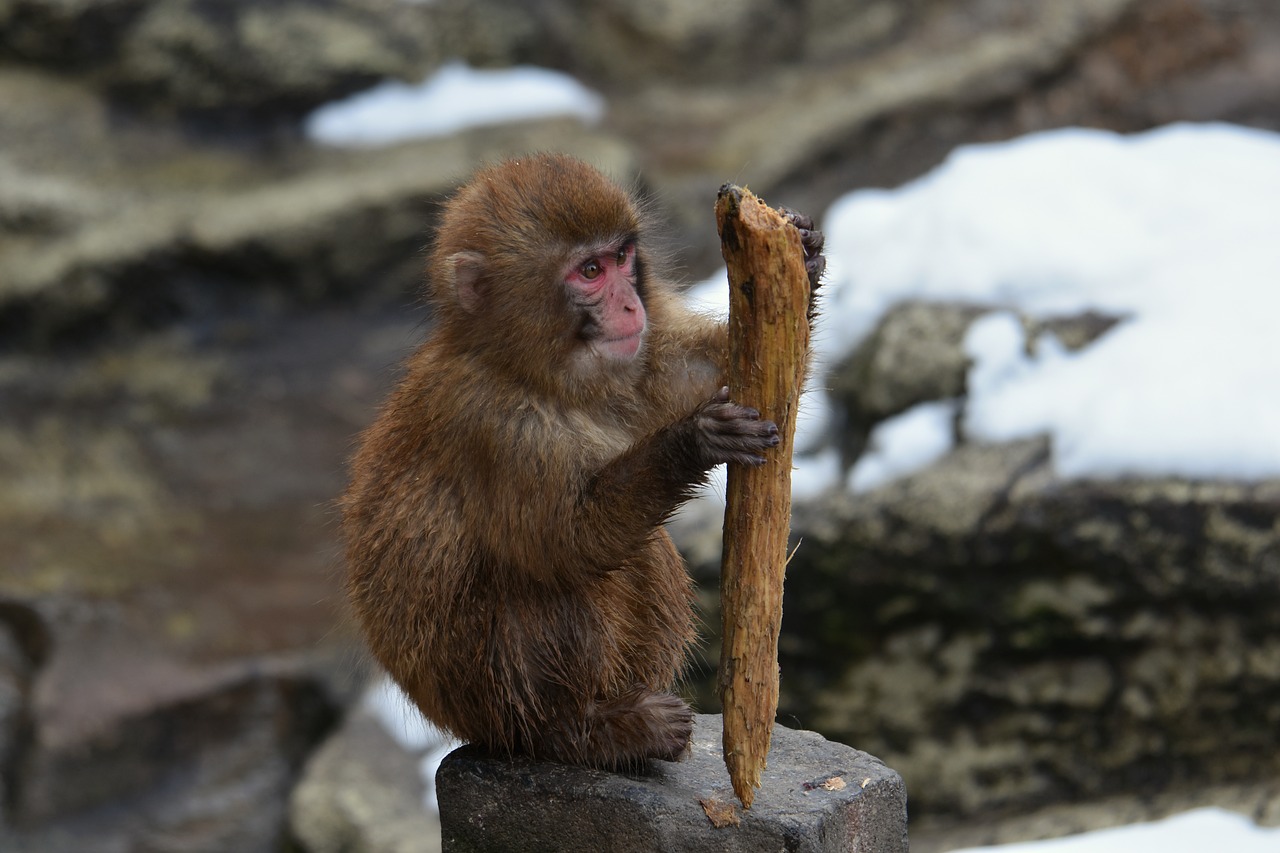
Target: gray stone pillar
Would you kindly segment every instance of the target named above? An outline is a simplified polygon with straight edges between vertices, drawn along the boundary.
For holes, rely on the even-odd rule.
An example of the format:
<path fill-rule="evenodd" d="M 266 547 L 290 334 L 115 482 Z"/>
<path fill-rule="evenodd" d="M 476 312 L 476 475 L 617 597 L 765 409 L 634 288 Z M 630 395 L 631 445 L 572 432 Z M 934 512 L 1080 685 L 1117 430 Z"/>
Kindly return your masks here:
<path fill-rule="evenodd" d="M 696 719 L 691 755 L 679 763 L 656 761 L 642 774 L 618 774 L 519 758 L 511 760 L 488 757 L 474 747 L 464 746 L 447 756 L 436 777 L 445 853 L 580 851 L 584 853 L 688 853 L 712 851 L 857 851 L 861 853 L 907 853 L 906 794 L 901 776 L 871 755 L 826 740 L 816 733 L 775 726 L 768 765 L 752 808 L 744 811 L 733 795 L 721 754 L 721 717 L 701 714 Z"/>

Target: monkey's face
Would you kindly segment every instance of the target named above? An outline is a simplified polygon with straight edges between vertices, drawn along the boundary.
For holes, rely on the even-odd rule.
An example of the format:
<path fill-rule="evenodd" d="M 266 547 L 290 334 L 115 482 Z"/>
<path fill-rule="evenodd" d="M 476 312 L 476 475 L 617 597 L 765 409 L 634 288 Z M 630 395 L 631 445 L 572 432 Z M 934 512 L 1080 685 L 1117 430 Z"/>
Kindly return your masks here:
<path fill-rule="evenodd" d="M 445 207 L 432 256 L 430 293 L 437 312 L 436 338 L 478 356 L 491 368 L 567 399 L 581 400 L 628 393 L 643 375 L 648 360 L 645 251 L 638 240 L 644 229 L 640 213 L 630 195 L 586 163 L 561 155 L 549 154 L 509 161 L 481 171 Z"/>
<path fill-rule="evenodd" d="M 571 303 L 578 316 L 580 341 L 591 353 L 607 361 L 628 363 L 635 359 L 641 348 L 645 336 L 647 316 L 638 285 L 639 278 L 636 240 L 625 238 L 608 244 L 590 248 L 574 256 L 564 271 L 563 280 Z"/>

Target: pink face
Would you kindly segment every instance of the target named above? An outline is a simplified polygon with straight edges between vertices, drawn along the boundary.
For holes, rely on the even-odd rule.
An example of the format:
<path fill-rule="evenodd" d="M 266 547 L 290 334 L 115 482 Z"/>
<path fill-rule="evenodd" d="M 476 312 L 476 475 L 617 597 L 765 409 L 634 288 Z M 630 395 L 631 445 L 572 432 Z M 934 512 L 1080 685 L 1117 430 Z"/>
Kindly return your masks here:
<path fill-rule="evenodd" d="M 629 362 L 639 351 L 646 325 L 646 311 L 636 289 L 636 246 L 634 241 L 628 241 L 579 260 L 566 272 L 564 280 L 574 303 L 583 314 L 582 335 L 589 346 L 601 356 Z"/>

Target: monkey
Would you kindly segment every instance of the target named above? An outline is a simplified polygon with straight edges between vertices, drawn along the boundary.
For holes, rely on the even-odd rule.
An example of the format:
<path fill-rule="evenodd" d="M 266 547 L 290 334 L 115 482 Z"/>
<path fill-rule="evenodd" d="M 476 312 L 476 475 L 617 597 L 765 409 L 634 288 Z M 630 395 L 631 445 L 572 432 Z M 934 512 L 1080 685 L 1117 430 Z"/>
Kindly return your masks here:
<path fill-rule="evenodd" d="M 347 557 L 347 591 L 373 655 L 425 717 L 454 736 L 492 752 L 611 769 L 638 768 L 650 759 L 678 760 L 689 745 L 694 712 L 672 691 L 695 633 L 692 582 L 663 524 L 720 463 L 759 464 L 780 439 L 776 425 L 728 398 L 726 324 L 687 310 L 667 277 L 658 274 L 643 203 L 593 167 L 563 154 L 539 154 L 483 168 L 444 205 L 427 265 L 426 295 L 434 323 L 352 457 L 348 488 L 339 502 Z M 806 216 L 786 212 L 801 232 L 814 291 L 824 266 L 821 235 Z"/>

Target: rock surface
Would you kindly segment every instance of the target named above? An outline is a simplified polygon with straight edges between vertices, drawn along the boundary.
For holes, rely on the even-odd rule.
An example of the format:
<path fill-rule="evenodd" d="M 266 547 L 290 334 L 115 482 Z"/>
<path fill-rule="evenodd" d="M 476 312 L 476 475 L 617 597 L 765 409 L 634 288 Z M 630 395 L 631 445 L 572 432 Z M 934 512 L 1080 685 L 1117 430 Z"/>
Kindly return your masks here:
<path fill-rule="evenodd" d="M 784 711 L 831 736 L 882 755 L 907 778 L 920 815 L 1020 814 L 1044 804 L 1139 791 L 1156 794 L 1273 778 L 1280 766 L 1270 744 L 1280 722 L 1280 641 L 1273 628 L 1280 616 L 1280 483 L 1153 481 L 1064 481 L 1055 476 L 1043 440 L 992 446 L 962 444 L 932 467 L 861 496 L 839 495 L 799 510 L 793 532 L 803 543 L 789 565 L 783 634 Z"/>
<path fill-rule="evenodd" d="M 955 449 L 921 471 L 859 494 L 838 493 L 796 508 L 780 645 L 784 716 L 883 757 L 909 781 L 915 824 L 932 844 L 946 846 L 948 830 L 969 823 L 968 844 L 1008 841 L 1103 820 L 1099 808 L 1063 812 L 1060 804 L 1144 797 L 1146 819 L 1195 803 L 1222 803 L 1275 823 L 1273 778 L 1280 767 L 1270 743 L 1280 721 L 1280 642 L 1273 627 L 1280 618 L 1280 482 L 1187 481 L 1178 479 L 1066 480 L 1055 474 L 1047 438 L 992 445 L 968 442 L 959 428 Z M 967 364 L 961 342 L 969 322 L 991 307 L 907 302 L 887 314 L 859 348 L 831 377 L 832 397 L 848 424 L 841 437 L 852 460 L 875 424 L 919 403 L 948 398 L 964 406 Z M 1078 317 L 1022 318 L 1032 348 L 1049 332 L 1073 349 L 1086 347 L 1116 321 L 1089 313 Z M 1135 818 L 1134 805 L 1118 806 L 1116 822 Z M 703 690 L 703 707 L 715 707 L 712 692 Z M 705 565 L 699 575 L 708 584 L 715 570 Z"/>
<path fill-rule="evenodd" d="M 37 615 L 29 609 L 11 602 L 0 601 L 0 802 L 10 803 L 15 796 L 21 760 L 31 737 L 30 693 L 33 675 L 48 653 L 48 639 Z M 0 817 L 0 839 L 4 834 L 5 821 Z"/>
<path fill-rule="evenodd" d="M 818 734 L 775 726 L 768 766 L 751 810 L 743 810 L 734 797 L 723 762 L 719 715 L 698 715 L 690 755 L 680 763 L 653 762 L 644 774 L 616 774 L 549 763 L 488 758 L 473 747 L 462 747 L 445 759 L 437 776 L 445 852 L 456 853 L 491 850 L 556 851 L 560 850 L 661 851 L 865 851 L 869 853 L 906 853 L 906 793 L 900 777 L 871 755 L 822 739 Z"/>
<path fill-rule="evenodd" d="M 635 171 L 629 153 L 614 140 L 582 130 L 576 122 L 555 122 L 403 145 L 384 151 L 337 152 L 300 146 L 268 151 L 261 143 L 243 151 L 214 141 L 189 141 L 178 129 L 145 121 L 116 121 L 103 97 L 32 74 L 6 74 L 0 68 L 0 98 L 19 107 L 0 118 L 0 138 L 23 139 L 25 144 L 0 154 L 0 223 L 9 222 L 10 232 L 0 231 L 0 332 L 8 344 L 39 345 L 138 332 L 161 326 L 264 313 L 277 306 L 311 305 L 344 297 L 368 303 L 399 302 L 421 282 L 420 250 L 430 232 L 434 204 L 482 163 L 529 150 L 555 148 L 579 155 L 618 175 Z M 80 149 L 94 152 L 88 163 L 75 159 Z M 49 87 L 62 97 L 48 104 Z"/>
<path fill-rule="evenodd" d="M 971 322 L 990 309 L 980 306 L 908 301 L 890 310 L 872 333 L 847 359 L 832 368 L 828 388 L 841 416 L 840 438 L 844 458 L 849 465 L 865 450 L 870 430 L 878 423 L 923 402 L 963 396 L 969 360 L 961 344 Z"/>
<path fill-rule="evenodd" d="M 578 124 L 524 140 L 524 127 L 490 150 L 482 133 L 462 145 L 463 156 L 430 147 L 402 155 L 320 155 L 300 145 L 293 120 L 302 104 L 349 92 L 354 80 L 383 74 L 416 80 L 447 53 L 490 64 L 532 61 L 569 69 L 611 96 L 605 133 L 628 141 L 679 234 L 680 253 L 703 270 L 717 260 L 714 230 L 705 211 L 719 184 L 749 164 L 752 188 L 766 198 L 816 212 L 853 186 L 895 184 L 929 169 L 957 144 L 1077 123 L 1134 130 L 1177 119 L 1221 119 L 1280 127 L 1271 80 L 1280 60 L 1280 12 L 1260 0 L 1229 4 L 1173 0 L 1089 0 L 1075 4 L 947 3 L 818 3 L 779 15 L 766 0 L 743 4 L 674 4 L 663 17 L 627 4 L 557 0 L 535 5 L 501 0 L 420 4 L 295 0 L 272 16 L 243 1 L 210 18 L 205 4 L 126 0 L 102 4 L 24 0 L 0 5 L 0 49 L 27 63 L 0 67 L 0 99 L 11 106 L 0 119 L 0 222 L 52 235 L 52 242 L 0 239 L 0 328 L 11 334 L 53 312 L 99 303 L 109 312 L 136 312 L 142 296 L 172 313 L 173 282 L 131 289 L 131 299 L 112 299 L 110 280 L 134 271 L 192 270 L 228 254 L 242 260 L 216 270 L 261 279 L 254 249 L 265 249 L 267 267 L 309 298 L 365 276 L 402 289 L 406 225 L 396 213 L 426 162 L 456 181 L 480 160 L 531 147 L 577 148 Z M 199 135 L 167 115 L 207 102 L 245 111 L 267 110 L 275 119 L 206 120 Z M 236 224 L 259 207 L 278 211 L 274 228 L 262 235 Z M 316 202 L 317 215 L 307 223 L 288 223 L 291 206 Z M 404 195 L 384 189 L 389 174 L 408 176 Z M 188 284 L 204 294 L 218 287 L 217 277 Z M 146 67 L 135 72 L 103 70 L 132 62 Z M 43 71 L 81 68 L 81 78 Z M 94 31 L 96 48 L 74 34 Z M 338 70 L 299 71 L 329 62 Z M 368 183 L 364 194 L 342 187 Z"/>
<path fill-rule="evenodd" d="M 290 811 L 294 837 L 307 853 L 429 853 L 440 850 L 440 825 L 437 813 L 424 803 L 425 786 L 420 769 L 421 757 L 404 748 L 367 709 L 353 712 L 339 731 L 314 755 L 292 796 Z"/>
<path fill-rule="evenodd" d="M 5 850 L 47 853 L 112 853 L 136 849 L 140 843 L 159 849 L 273 851 L 283 842 L 284 805 L 298 767 L 332 716 L 333 707 L 315 684 L 284 676 L 246 674 L 217 685 L 199 685 L 181 697 L 127 717 L 105 719 L 97 730 L 52 743 L 47 729 L 37 729 L 37 741 L 27 749 L 13 812 L 14 829 L 0 832 Z"/>
<path fill-rule="evenodd" d="M 1000 306 L 920 301 L 907 301 L 890 309 L 867 338 L 847 357 L 831 368 L 826 388 L 839 414 L 840 428 L 838 437 L 846 465 L 851 465 L 865 449 L 870 430 L 878 424 L 921 403 L 964 397 L 970 360 L 964 349 L 964 338 L 972 321 Z M 1114 326 L 1118 319 L 1090 311 L 1076 316 L 1057 316 L 1041 319 L 1022 316 L 1021 321 L 1027 331 L 1028 347 L 1034 351 L 1045 334 L 1051 334 L 1070 351 L 1080 350 Z"/>
<path fill-rule="evenodd" d="M 90 75 L 95 84 L 125 103 L 173 115 L 216 112 L 236 117 L 295 116 L 336 96 L 367 87 L 385 77 L 421 77 L 439 58 L 430 27 L 407 5 L 388 0 L 285 0 L 267 7 L 247 0 L 225 0 L 216 4 L 187 0 L 113 0 L 107 2 L 43 0 L 17 0 L 0 4 L 0 55 L 59 70 L 72 69 Z"/>
<path fill-rule="evenodd" d="M 283 836 L 285 802 L 300 765 L 356 688 L 351 635 L 341 620 L 326 500 L 341 484 L 340 459 L 387 359 L 367 329 L 352 342 L 367 348 L 365 373 L 350 359 L 335 360 L 333 374 L 304 378 L 355 320 L 278 323 L 274 341 L 245 336 L 197 345 L 186 337 L 147 341 L 136 348 L 55 361 L 20 355 L 2 358 L 0 449 L 0 539 L 5 555 L 0 622 L 21 637 L 48 637 L 17 682 L 26 736 L 14 763 L 2 848 L 22 850 L 126 850 L 146 840 L 157 849 L 271 849 Z M 382 328 L 397 342 L 413 321 L 400 318 Z"/>

